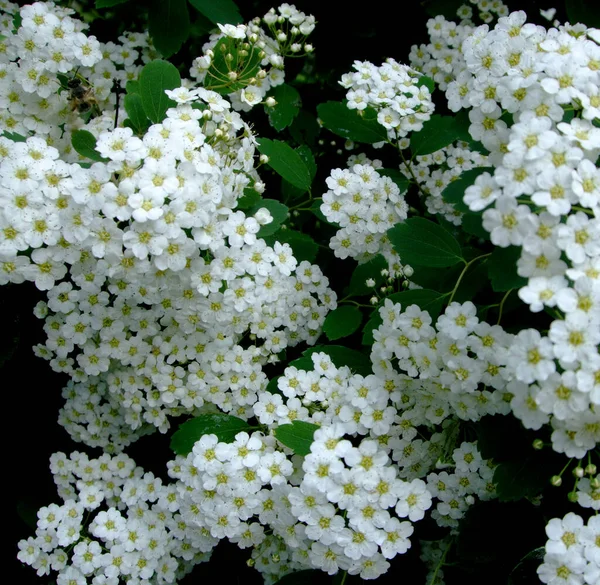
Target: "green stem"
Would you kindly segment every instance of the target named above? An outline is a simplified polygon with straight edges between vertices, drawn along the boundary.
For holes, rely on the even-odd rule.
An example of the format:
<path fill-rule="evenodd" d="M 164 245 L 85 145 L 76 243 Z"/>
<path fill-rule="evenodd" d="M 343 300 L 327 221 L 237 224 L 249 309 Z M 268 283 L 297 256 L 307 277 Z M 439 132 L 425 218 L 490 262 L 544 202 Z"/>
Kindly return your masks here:
<path fill-rule="evenodd" d="M 498 326 L 499 325 L 502 317 L 503 310 L 504 304 L 506 300 L 510 294 L 514 289 L 511 289 L 506 292 L 499 305 L 499 313 L 497 321 Z"/>
<path fill-rule="evenodd" d="M 429 585 L 434 585 L 439 571 L 444 564 L 445 559 L 448 553 L 453 542 L 453 540 L 451 540 L 445 550 L 439 562 L 436 567 L 431 580 L 430 581 Z"/>
<path fill-rule="evenodd" d="M 485 258 L 491 255 L 491 253 L 487 253 L 477 257 L 468 262 L 464 261 L 465 262 L 465 266 L 459 277 L 455 286 L 451 293 L 448 303 L 449 305 L 453 299 L 464 276 L 468 270 L 471 265 L 478 260 Z"/>

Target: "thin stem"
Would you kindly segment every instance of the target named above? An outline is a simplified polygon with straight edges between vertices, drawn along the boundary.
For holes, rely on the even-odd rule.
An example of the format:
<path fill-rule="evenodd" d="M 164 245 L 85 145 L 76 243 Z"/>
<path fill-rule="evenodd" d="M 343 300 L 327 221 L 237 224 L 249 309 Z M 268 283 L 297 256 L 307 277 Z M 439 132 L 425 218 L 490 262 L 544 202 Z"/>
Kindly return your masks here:
<path fill-rule="evenodd" d="M 504 304 L 506 300 L 510 294 L 514 289 L 510 289 L 510 290 L 506 292 L 501 301 L 499 305 L 499 313 L 497 321 L 497 323 L 499 326 L 502 316 Z"/>
<path fill-rule="evenodd" d="M 448 545 L 435 569 L 435 570 L 431 579 L 429 585 L 434 585 L 439 571 L 444 564 L 445 559 L 449 551 L 452 544 L 453 544 L 453 540 L 451 540 Z"/>
<path fill-rule="evenodd" d="M 448 303 L 449 305 L 452 301 L 464 276 L 468 270 L 471 265 L 478 260 L 485 258 L 491 255 L 491 253 L 488 253 L 477 257 L 468 262 L 465 261 L 465 266 L 462 271 L 453 290 L 452 291 Z"/>

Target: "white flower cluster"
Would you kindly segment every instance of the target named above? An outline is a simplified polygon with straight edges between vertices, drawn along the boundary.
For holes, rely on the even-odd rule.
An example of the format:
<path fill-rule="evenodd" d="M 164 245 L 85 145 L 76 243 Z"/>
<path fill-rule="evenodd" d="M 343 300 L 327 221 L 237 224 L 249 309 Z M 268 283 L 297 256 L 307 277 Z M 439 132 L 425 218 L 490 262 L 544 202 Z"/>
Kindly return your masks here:
<path fill-rule="evenodd" d="M 213 34 L 203 48 L 203 55 L 195 59 L 190 70 L 190 76 L 198 82 L 227 95 L 235 110 L 248 111 L 257 104 L 261 103 L 270 89 L 283 83 L 285 78 L 284 65 L 285 57 L 289 55 L 300 56 L 313 52 L 313 47 L 305 41 L 315 28 L 315 18 L 300 11 L 293 5 L 283 3 L 277 10 L 271 9 L 262 19 L 256 18 L 245 25 L 219 25 L 220 32 Z M 221 58 L 215 52 L 224 50 L 227 72 L 215 67 L 216 60 Z M 232 85 L 242 85 L 234 91 L 226 91 Z"/>
<path fill-rule="evenodd" d="M 398 63 L 389 57 L 379 68 L 369 62 L 356 62 L 352 65 L 356 72 L 344 74 L 340 82 L 343 87 L 349 90 L 346 95 L 348 108 L 363 111 L 369 106 L 377 111 L 377 121 L 387 130 L 390 141 L 405 137 L 411 132 L 420 131 L 425 121 L 429 120 L 434 109 L 429 88 L 419 82 L 421 75 L 409 66 Z"/>
<path fill-rule="evenodd" d="M 382 254 L 387 259 L 392 276 L 400 273 L 401 267 L 398 263 L 398 256 L 393 249 L 385 233 L 397 223 L 406 219 L 408 207 L 398 186 L 388 177 L 380 175 L 376 170 L 381 167 L 380 161 L 371 161 L 363 157 L 349 159 L 349 169 L 333 169 L 326 181 L 329 190 L 324 193 L 320 210 L 329 221 L 341 227 L 330 240 L 330 246 L 337 258 L 351 257 L 363 262 L 378 254 Z"/>
<path fill-rule="evenodd" d="M 155 584 L 172 583 L 181 578 L 197 564 L 209 560 L 212 548 L 206 536 L 179 511 L 177 490 L 135 464 L 134 460 L 123 454 L 113 456 L 103 455 L 96 459 L 89 459 L 85 453 L 75 452 L 68 457 L 62 453 L 55 453 L 51 459 L 51 469 L 63 503 L 45 506 L 39 509 L 35 536 L 19 542 L 19 560 L 33 567 L 39 576 L 57 572 L 56 582 L 61 585 L 116 585 L 121 582 Z"/>
<path fill-rule="evenodd" d="M 22 7 L 6 1 L 1 8 L 0 33 L 3 37 L 0 50 L 0 69 L 2 80 L 0 87 L 0 102 L 3 111 L 0 117 L 0 130 L 25 136 L 33 134 L 45 140 L 47 145 L 56 147 L 64 159 L 72 161 L 81 160 L 71 145 L 71 131 L 80 128 L 83 124 L 76 100 L 71 99 L 68 80 L 77 78 L 89 92 L 99 111 L 115 109 L 115 95 L 112 91 L 115 79 L 124 86 L 127 80 L 136 78 L 143 63 L 149 61 L 152 56 L 148 34 L 127 33 L 118 38 L 118 42 L 101 43 L 93 36 L 85 35 L 86 25 L 72 16 L 73 11 L 50 2 L 38 2 Z M 106 116 L 99 116 L 91 120 L 92 127 L 100 130 L 113 127 L 114 113 Z M 21 23 L 17 31 L 13 30 L 13 16 L 20 17 Z M 124 112 L 120 112 L 120 118 L 124 119 Z"/>
<path fill-rule="evenodd" d="M 577 585 L 596 585 L 600 580 L 600 516 L 591 516 L 586 525 L 579 515 L 569 512 L 562 518 L 553 518 L 546 524 L 546 533 L 548 537 L 545 547 L 544 562 L 536 569 L 541 582 L 550 584 L 566 583 Z"/>

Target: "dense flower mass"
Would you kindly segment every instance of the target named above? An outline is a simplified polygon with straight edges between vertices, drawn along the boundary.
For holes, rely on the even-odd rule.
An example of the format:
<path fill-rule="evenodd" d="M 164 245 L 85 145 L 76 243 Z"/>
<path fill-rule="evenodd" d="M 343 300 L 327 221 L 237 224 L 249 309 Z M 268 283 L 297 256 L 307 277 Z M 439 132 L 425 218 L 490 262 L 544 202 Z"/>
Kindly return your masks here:
<path fill-rule="evenodd" d="M 67 378 L 59 421 L 75 441 L 103 451 L 97 458 L 78 452 L 53 454 L 51 468 L 61 502 L 40 508 L 35 535 L 19 543 L 18 559 L 59 584 L 176 583 L 225 539 L 249 551 L 249 561 L 270 585 L 292 571 L 311 569 L 376 579 L 417 540 L 431 583 L 443 583 L 445 559 L 470 508 L 500 496 L 504 466 L 487 453 L 481 422 L 515 417 L 526 431 L 547 430 L 552 452 L 579 460 L 569 498 L 578 510 L 547 522 L 545 556 L 537 571 L 541 582 L 596 585 L 600 579 L 599 531 L 600 481 L 594 461 L 600 441 L 600 135 L 600 32 L 581 24 L 534 25 L 499 2 L 479 1 L 459 8 L 459 24 L 438 15 L 427 23 L 431 43 L 412 48 L 409 67 L 389 57 L 379 66 L 360 60 L 341 78 L 350 128 L 376 129 L 375 149 L 391 148 L 395 169 L 365 151 L 351 155 L 345 168 L 326 169 L 320 198 L 313 195 L 316 161 L 309 149 L 261 139 L 245 115 L 261 103 L 272 115 L 278 94 L 295 116 L 299 109 L 292 85 L 275 95 L 285 81 L 285 59 L 310 55 L 315 18 L 286 3 L 245 24 L 217 24 L 183 81 L 174 66 L 159 58 L 147 33 L 125 33 L 115 42 L 98 42 L 73 11 L 45 1 L 26 6 L 0 2 L 0 285 L 32 282 L 46 297 L 35 308 L 46 337 L 33 351 Z M 326 225 L 330 256 L 359 263 L 345 295 L 306 249 L 319 247 L 290 221 L 308 209 Z M 138 466 L 124 451 L 139 437 L 156 432 L 172 434 L 173 456 L 162 479 Z M 290 363 L 287 352 L 357 332 L 368 309 L 362 352 L 328 344 L 310 348 Z M 486 262 L 497 303 L 483 305 L 476 289 L 460 288 Z M 175 81 L 148 98 L 148 63 Z M 431 518 L 445 538 L 432 542 L 420 540 L 417 522 Z M 454 120 L 434 113 L 433 86 L 443 91 Z M 430 226 L 412 250 L 402 238 L 424 222 Z M 280 194 L 270 188 L 265 163 L 284 179 Z M 515 324 L 504 325 L 510 302 L 523 305 Z M 283 205 L 296 190 L 311 204 Z M 173 419 L 184 416 L 189 420 L 175 433 Z"/>

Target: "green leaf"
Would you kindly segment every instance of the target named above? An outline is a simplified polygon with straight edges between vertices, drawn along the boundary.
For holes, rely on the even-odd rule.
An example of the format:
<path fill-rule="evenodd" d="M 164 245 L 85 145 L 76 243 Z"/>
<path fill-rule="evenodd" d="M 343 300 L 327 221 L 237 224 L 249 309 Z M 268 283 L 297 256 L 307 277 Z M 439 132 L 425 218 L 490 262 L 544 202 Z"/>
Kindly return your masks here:
<path fill-rule="evenodd" d="M 190 4 L 213 23 L 230 24 L 241 24 L 243 19 L 236 4 L 231 0 L 189 0 Z"/>
<path fill-rule="evenodd" d="M 428 76 L 422 75 L 417 79 L 416 83 L 417 87 L 426 86 L 429 90 L 431 95 L 434 91 L 436 86 L 434 80 Z"/>
<path fill-rule="evenodd" d="M 374 342 L 373 331 L 379 327 L 383 322 L 383 320 L 377 309 L 376 309 L 371 312 L 369 319 L 363 328 L 363 334 L 361 343 L 368 346 L 372 346 Z"/>
<path fill-rule="evenodd" d="M 318 105 L 317 108 L 318 115 L 322 122 L 323 126 L 335 134 L 349 140 L 371 144 L 387 141 L 387 131 L 373 116 L 373 111 L 367 111 L 361 117 L 356 110 L 351 110 L 342 102 L 329 101 Z"/>
<path fill-rule="evenodd" d="M 257 205 L 262 199 L 261 195 L 257 191 L 251 187 L 246 187 L 243 192 L 244 193 L 242 197 L 238 199 L 236 209 L 243 210 L 248 210 L 257 206 Z"/>
<path fill-rule="evenodd" d="M 17 133 L 6 131 L 2 132 L 2 136 L 7 138 L 13 141 L 14 142 L 25 142 L 27 138 Z"/>
<path fill-rule="evenodd" d="M 108 8 L 120 4 L 121 4 L 126 2 L 130 0 L 95 0 L 95 5 L 96 9 Z"/>
<path fill-rule="evenodd" d="M 140 93 L 144 110 L 148 118 L 154 123 L 159 123 L 163 121 L 166 116 L 167 109 L 176 106 L 176 102 L 167 97 L 165 90 L 171 90 L 181 87 L 181 80 L 180 75 L 176 67 L 167 61 L 159 60 L 149 62 L 143 68 L 139 75 Z"/>
<path fill-rule="evenodd" d="M 423 128 L 418 132 L 411 134 L 410 147 L 414 156 L 429 154 L 433 153 L 450 144 L 458 138 L 459 134 L 455 124 L 454 118 L 449 116 L 433 115 L 430 119 L 423 124 Z"/>
<path fill-rule="evenodd" d="M 481 239 L 490 241 L 490 234 L 485 229 L 482 224 L 482 219 L 483 211 L 478 213 L 466 213 L 462 219 L 462 227 L 464 231 Z"/>
<path fill-rule="evenodd" d="M 212 414 L 203 414 L 181 424 L 178 429 L 171 438 L 170 447 L 176 454 L 184 456 L 190 453 L 195 443 L 204 435 L 211 434 L 215 434 L 218 438 L 220 442 L 230 443 L 234 441 L 235 437 L 239 432 L 252 430 L 254 428 L 249 425 L 247 421 L 234 416 L 217 413 Z"/>
<path fill-rule="evenodd" d="M 257 234 L 258 239 L 274 234 L 280 227 L 283 222 L 287 219 L 289 212 L 289 208 L 277 200 L 269 199 L 262 199 L 245 214 L 252 217 L 260 208 L 267 208 L 273 217 L 273 221 L 271 223 L 261 226 Z"/>
<path fill-rule="evenodd" d="M 132 129 L 139 135 L 143 135 L 150 125 L 150 121 L 146 115 L 143 105 L 141 96 L 136 93 L 129 93 L 124 96 L 124 106 L 132 126 Z"/>
<path fill-rule="evenodd" d="M 126 93 L 129 94 L 141 94 L 140 84 L 138 80 L 128 80 L 126 84 Z"/>
<path fill-rule="evenodd" d="M 338 368 L 343 366 L 347 366 L 354 372 L 361 375 L 366 376 L 372 373 L 370 357 L 364 354 L 364 353 L 341 346 L 335 345 L 318 345 L 310 348 L 304 351 L 301 357 L 288 364 L 302 370 L 311 371 L 315 368 L 310 356 L 316 352 L 321 352 L 327 354 Z"/>
<path fill-rule="evenodd" d="M 584 24 L 592 28 L 600 28 L 600 11 L 596 3 L 583 0 L 566 0 L 565 5 L 569 23 L 573 25 L 580 23 Z"/>
<path fill-rule="evenodd" d="M 272 394 L 278 394 L 282 395 L 281 391 L 278 388 L 278 379 L 282 377 L 281 376 L 277 376 L 271 379 L 270 379 L 265 389 L 268 392 Z"/>
<path fill-rule="evenodd" d="M 503 502 L 519 500 L 523 498 L 529 498 L 537 496 L 544 488 L 547 484 L 549 479 L 548 470 L 539 460 L 535 455 L 523 456 L 517 460 L 513 460 L 500 463 L 496 468 L 493 477 L 493 481 L 496 485 L 496 490 L 499 501 Z"/>
<path fill-rule="evenodd" d="M 295 186 L 306 191 L 311 187 L 311 178 L 309 169 L 299 154 L 286 143 L 281 141 L 261 138 L 258 144 L 258 149 L 260 153 L 269 157 L 269 165 L 273 170 L 290 183 Z"/>
<path fill-rule="evenodd" d="M 265 110 L 268 115 L 270 124 L 278 131 L 282 131 L 285 128 L 291 125 L 293 121 L 300 111 L 301 103 L 300 95 L 296 89 L 290 85 L 285 83 L 275 87 L 271 93 L 272 97 L 276 100 L 277 104 L 271 108 L 265 106 Z"/>
<path fill-rule="evenodd" d="M 355 332 L 359 328 L 362 321 L 362 313 L 358 307 L 346 305 L 342 305 L 327 314 L 323 326 L 323 331 L 329 340 L 332 341 L 348 336 Z"/>
<path fill-rule="evenodd" d="M 381 273 L 381 271 L 388 268 L 388 263 L 382 255 L 378 255 L 365 263 L 358 265 L 353 272 L 350 283 L 348 292 L 352 295 L 369 295 L 374 294 L 374 290 L 378 287 L 385 281 L 385 277 Z M 374 287 L 368 287 L 365 283 L 367 279 L 372 279 L 376 282 Z"/>
<path fill-rule="evenodd" d="M 314 181 L 316 174 L 317 170 L 317 166 L 314 155 L 312 151 L 308 145 L 304 144 L 298 146 L 295 150 L 299 155 L 306 165 L 309 171 L 311 182 Z"/>
<path fill-rule="evenodd" d="M 393 302 L 401 304 L 403 309 L 415 304 L 429 313 L 433 320 L 435 321 L 441 312 L 444 302 L 448 295 L 437 291 L 425 289 L 414 289 L 395 293 L 386 297 Z"/>
<path fill-rule="evenodd" d="M 77 130 L 72 133 L 72 145 L 76 152 L 83 156 L 95 161 L 102 162 L 108 161 L 109 159 L 102 157 L 95 149 L 97 141 L 93 134 L 85 130 Z"/>
<path fill-rule="evenodd" d="M 413 266 L 421 266 L 442 267 L 451 266 L 463 261 L 462 253 L 460 246 L 454 237 L 442 227 L 431 221 L 417 216 L 397 224 L 388 231 L 388 236 L 395 250 L 399 253 L 401 263 Z"/>
<path fill-rule="evenodd" d="M 516 264 L 521 254 L 521 248 L 516 246 L 510 246 L 506 248 L 496 247 L 487 261 L 488 269 L 488 273 L 491 283 L 492 289 L 496 292 L 504 292 L 514 288 L 521 288 L 527 284 L 527 279 L 517 275 Z"/>
<path fill-rule="evenodd" d="M 474 184 L 477 177 L 487 172 L 493 173 L 494 169 L 490 167 L 480 167 L 465 171 L 454 180 L 450 182 L 442 192 L 442 197 L 444 201 L 453 205 L 457 211 L 464 212 L 469 212 L 470 210 L 463 200 L 466 189 Z"/>
<path fill-rule="evenodd" d="M 315 116 L 302 108 L 289 128 L 290 134 L 295 141 L 296 142 L 311 145 L 315 145 L 318 136 L 320 132 L 320 127 Z"/>
<path fill-rule="evenodd" d="M 190 21 L 187 3 L 187 0 L 154 0 L 150 7 L 148 15 L 148 29 L 154 45 L 158 52 L 166 58 L 170 57 L 179 51 L 183 44 L 188 38 L 190 31 Z"/>
<path fill-rule="evenodd" d="M 298 455 L 305 456 L 309 454 L 315 431 L 320 428 L 319 425 L 314 424 L 303 421 L 294 421 L 290 424 L 279 425 L 274 432 L 276 438 L 283 444 L 291 449 Z"/>
<path fill-rule="evenodd" d="M 322 204 L 322 200 L 318 199 L 318 200 L 313 201 L 310 207 L 310 211 L 321 221 L 328 224 L 330 223 L 322 212 L 320 208 Z"/>
<path fill-rule="evenodd" d="M 398 186 L 400 190 L 400 194 L 405 193 L 410 185 L 410 180 L 398 170 L 394 169 L 377 169 L 377 172 L 379 175 L 388 177 Z"/>
<path fill-rule="evenodd" d="M 316 258 L 318 251 L 318 245 L 310 235 L 289 228 L 287 229 L 280 229 L 273 234 L 264 238 L 268 245 L 272 247 L 276 241 L 289 244 L 293 251 L 294 257 L 300 262 L 305 260 L 312 263 Z"/>

